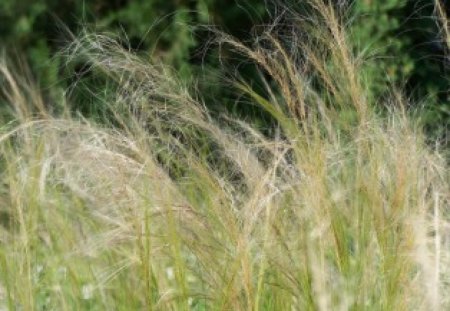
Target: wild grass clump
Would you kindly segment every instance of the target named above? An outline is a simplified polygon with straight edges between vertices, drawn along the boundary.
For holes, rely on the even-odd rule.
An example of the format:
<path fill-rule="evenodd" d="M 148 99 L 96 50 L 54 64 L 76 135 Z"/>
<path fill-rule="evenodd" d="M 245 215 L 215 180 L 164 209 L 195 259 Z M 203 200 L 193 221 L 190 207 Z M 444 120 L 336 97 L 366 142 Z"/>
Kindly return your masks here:
<path fill-rule="evenodd" d="M 69 58 L 83 59 L 95 71 L 108 76 L 117 86 L 116 99 L 107 103 L 113 119 L 101 124 L 67 111 L 59 115 L 51 114 L 37 92 L 1 65 L 5 92 L 16 120 L 2 127 L 0 135 L 1 184 L 0 189 L 0 306 L 12 310 L 440 310 L 450 309 L 449 292 L 450 265 L 449 189 L 447 165 L 439 151 L 428 147 L 418 122 L 409 117 L 405 107 L 408 102 L 394 91 L 386 112 L 376 108 L 376 99 L 367 96 L 370 79 L 362 74 L 363 58 L 353 53 L 341 16 L 330 6 L 318 0 L 309 2 L 310 18 L 293 15 L 280 27 L 272 25 L 250 45 L 221 34 L 218 43 L 244 56 L 261 70 L 262 94 L 240 78 L 233 85 L 245 101 L 257 105 L 275 120 L 272 134 L 262 133 L 248 122 L 219 118 L 210 114 L 198 94 L 191 94 L 164 65 L 152 63 L 122 48 L 117 42 L 101 35 L 86 35 L 71 45 Z"/>

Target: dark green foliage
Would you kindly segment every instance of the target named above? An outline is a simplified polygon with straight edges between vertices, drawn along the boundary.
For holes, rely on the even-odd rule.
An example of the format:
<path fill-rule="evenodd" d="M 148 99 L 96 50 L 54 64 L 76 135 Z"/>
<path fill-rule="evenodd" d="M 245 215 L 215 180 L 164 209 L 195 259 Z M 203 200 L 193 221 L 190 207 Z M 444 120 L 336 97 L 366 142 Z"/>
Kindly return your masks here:
<path fill-rule="evenodd" d="M 375 1 L 366 0 L 362 1 L 353 1 L 352 12 L 356 16 L 350 27 L 352 39 L 359 46 L 360 50 L 366 50 L 365 56 L 373 60 L 366 66 L 371 82 L 372 90 L 376 96 L 383 96 L 386 89 L 385 85 L 388 83 L 405 90 L 408 97 L 412 98 L 414 102 L 427 104 L 426 113 L 422 116 L 428 128 L 440 136 L 445 135 L 445 130 L 450 124 L 450 113 L 449 54 L 445 47 L 444 38 L 440 37 L 440 31 L 434 13 L 434 6 L 433 1 L 425 0 L 397 0 Z"/>
<path fill-rule="evenodd" d="M 77 82 L 71 93 L 73 104 L 81 111 L 92 116 L 104 115 L 105 110 L 102 106 L 106 93 L 87 98 L 84 86 L 104 82 L 100 77 L 93 78 L 82 64 L 72 64 L 69 68 L 57 53 L 71 40 L 71 33 L 76 35 L 84 26 L 93 31 L 105 31 L 118 34 L 123 38 L 123 45 L 138 52 L 146 53 L 157 61 L 163 61 L 176 69 L 182 79 L 190 81 L 193 76 L 199 77 L 197 83 L 208 105 L 215 111 L 229 110 L 254 119 L 264 125 L 264 117 L 251 107 L 236 107 L 232 101 L 225 102 L 220 98 L 229 98 L 230 88 L 224 87 L 224 71 L 218 67 L 219 60 L 239 69 L 239 74 L 258 82 L 254 68 L 241 63 L 225 50 L 219 57 L 218 48 L 208 44 L 212 38 L 212 32 L 200 25 L 215 25 L 242 39 L 248 38 L 253 30 L 283 10 L 275 11 L 269 1 L 251 0 L 236 0 L 232 1 L 216 0 L 107 0 L 85 1 L 63 0 L 2 0 L 0 4 L 0 43 L 2 48 L 10 54 L 25 58 L 48 99 L 49 104 L 58 102 L 62 97 L 62 90 Z M 435 130 L 449 125 L 450 105 L 448 75 L 449 62 L 433 15 L 433 2 L 428 0 L 362 0 L 358 1 L 336 1 L 337 5 L 348 11 L 350 38 L 370 61 L 365 68 L 372 94 L 383 102 L 387 83 L 406 89 L 406 95 L 418 102 L 426 102 L 428 108 L 424 118 L 428 127 Z M 279 1 L 282 6 L 302 10 L 301 1 Z M 204 74 L 198 75 L 200 66 Z M 105 85 L 105 90 L 112 86 Z"/>
<path fill-rule="evenodd" d="M 123 38 L 123 45 L 138 52 L 146 53 L 157 61 L 161 61 L 175 68 L 182 79 L 189 81 L 194 74 L 201 67 L 211 73 L 208 78 L 199 82 L 199 86 L 210 90 L 210 98 L 221 95 L 220 78 L 224 74 L 218 71 L 218 57 L 209 57 L 205 51 L 213 33 L 200 25 L 216 25 L 241 38 L 247 36 L 255 23 L 262 23 L 266 15 L 266 6 L 259 0 L 229 2 L 212 0 L 173 1 L 159 0 L 116 1 L 30 0 L 19 1 L 5 0 L 0 2 L 0 42 L 2 48 L 15 58 L 25 59 L 31 68 L 35 78 L 43 89 L 48 101 L 56 103 L 61 100 L 62 90 L 74 85 L 70 92 L 71 102 L 82 113 L 95 117 L 105 115 L 105 108 L 102 103 L 109 94 L 87 94 L 86 88 L 93 89 L 95 85 L 106 83 L 101 78 L 92 76 L 90 71 L 81 63 L 73 63 L 68 67 L 58 52 L 72 40 L 72 35 L 76 35 L 84 28 L 93 31 L 107 32 L 118 34 Z M 106 90 L 111 86 L 105 85 Z"/>

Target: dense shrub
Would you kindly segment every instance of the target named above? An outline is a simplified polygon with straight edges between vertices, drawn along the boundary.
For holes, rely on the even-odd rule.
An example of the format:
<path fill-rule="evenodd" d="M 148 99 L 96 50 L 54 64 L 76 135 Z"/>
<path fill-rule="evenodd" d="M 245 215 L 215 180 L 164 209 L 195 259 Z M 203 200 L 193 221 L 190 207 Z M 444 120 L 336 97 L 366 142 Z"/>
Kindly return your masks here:
<path fill-rule="evenodd" d="M 119 1 L 25 0 L 21 1 L 5 0 L 0 3 L 0 40 L 7 51 L 25 56 L 48 99 L 57 98 L 56 103 L 60 101 L 63 90 L 84 76 L 83 65 L 67 67 L 57 52 L 71 40 L 67 30 L 77 34 L 84 27 L 97 31 L 108 31 L 121 34 L 123 44 L 131 48 L 151 53 L 151 57 L 161 59 L 178 71 L 183 79 L 188 80 L 197 75 L 199 66 L 209 70 L 208 79 L 197 78 L 205 96 L 208 91 L 211 98 L 226 97 L 219 78 L 230 68 L 225 65 L 231 61 L 234 67 L 240 60 L 232 60 L 235 55 L 221 54 L 222 63 L 219 67 L 219 56 L 212 47 L 205 53 L 211 34 L 200 24 L 211 24 L 219 26 L 240 39 L 248 38 L 252 28 L 258 33 L 258 27 L 271 15 L 281 14 L 287 9 L 305 10 L 305 1 L 279 1 L 279 9 L 276 14 L 270 1 L 227 1 L 213 0 L 175 1 L 149 0 Z M 336 9 L 347 10 L 354 17 L 347 24 L 353 40 L 359 48 L 367 49 L 366 56 L 377 59 L 365 68 L 371 79 L 371 89 L 375 96 L 385 97 L 384 84 L 390 83 L 405 90 L 408 97 L 413 97 L 415 101 L 427 103 L 429 109 L 423 117 L 427 125 L 435 134 L 444 135 L 449 122 L 448 64 L 445 60 L 446 52 L 433 15 L 433 2 L 422 0 L 418 1 L 391 0 L 387 1 L 336 1 Z M 93 115 L 104 110 L 101 101 L 89 102 L 83 94 L 86 90 L 80 87 L 72 90 L 73 100 L 81 111 Z M 241 74 L 259 83 L 253 68 L 241 64 Z M 252 113 L 252 108 L 237 108 L 257 121 L 265 120 L 260 113 Z M 221 104 L 209 104 L 215 109 L 237 109 L 232 100 Z M 105 83 L 101 79 L 85 83 Z"/>

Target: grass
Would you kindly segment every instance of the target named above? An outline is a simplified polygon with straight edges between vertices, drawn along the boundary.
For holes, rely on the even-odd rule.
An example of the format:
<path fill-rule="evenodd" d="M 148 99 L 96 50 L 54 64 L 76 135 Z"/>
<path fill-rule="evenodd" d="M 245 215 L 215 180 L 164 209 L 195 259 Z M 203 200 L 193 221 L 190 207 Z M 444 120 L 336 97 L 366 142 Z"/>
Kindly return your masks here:
<path fill-rule="evenodd" d="M 192 94 L 170 69 L 137 56 L 110 39 L 100 35 L 86 35 L 73 42 L 67 59 L 82 58 L 93 70 L 109 77 L 117 86 L 116 99 L 106 103 L 113 117 L 109 124 L 95 122 L 67 111 L 57 115 L 51 113 L 34 87 L 2 64 L 0 68 L 14 120 L 0 129 L 1 182 L 0 187 L 0 308 L 7 310 L 448 310 L 449 304 L 450 225 L 448 165 L 439 149 L 429 147 L 419 123 L 406 112 L 407 100 L 394 90 L 389 108 L 381 112 L 376 99 L 367 96 L 371 78 L 363 75 L 364 56 L 352 53 L 340 15 L 322 1 L 310 1 L 310 18 L 291 15 L 292 31 L 287 34 L 273 24 L 250 46 L 222 33 L 217 41 L 260 67 L 263 94 L 238 77 L 232 85 L 245 101 L 264 109 L 274 121 L 273 133 L 263 134 L 249 122 L 210 115 L 199 94 Z"/>

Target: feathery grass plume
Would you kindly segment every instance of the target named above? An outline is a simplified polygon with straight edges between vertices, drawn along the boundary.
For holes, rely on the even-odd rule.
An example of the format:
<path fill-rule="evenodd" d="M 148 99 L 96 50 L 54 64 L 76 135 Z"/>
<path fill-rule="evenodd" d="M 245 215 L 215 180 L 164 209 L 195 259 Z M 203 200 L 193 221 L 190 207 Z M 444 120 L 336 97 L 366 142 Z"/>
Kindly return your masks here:
<path fill-rule="evenodd" d="M 386 115 L 378 115 L 366 93 L 367 77 L 360 76 L 361 59 L 353 54 L 340 15 L 327 2 L 308 1 L 310 14 L 308 18 L 292 14 L 289 33 L 272 25 L 250 46 L 226 35 L 221 36 L 220 42 L 243 54 L 261 69 L 268 90 L 262 95 L 243 80 L 237 80 L 235 88 L 273 116 L 279 129 L 279 135 L 265 136 L 245 121 L 218 122 L 206 109 L 199 94 L 192 95 L 163 64 L 154 64 L 124 49 L 112 39 L 99 35 L 85 35 L 73 43 L 71 57 L 81 57 L 97 71 L 110 77 L 117 85 L 116 99 L 107 104 L 115 118 L 110 124 L 97 124 L 89 119 L 55 115 L 33 108 L 42 101 L 36 92 L 29 98 L 6 66 L 1 67 L 7 99 L 16 111 L 17 126 L 3 126 L 0 135 L 0 154 L 1 176 L 0 305 L 8 309 L 203 310 L 447 310 L 450 306 L 448 297 L 450 270 L 449 183 L 447 165 L 439 152 L 428 148 L 421 130 L 402 108 L 405 100 L 399 97 L 393 98 L 399 103 Z"/>
<path fill-rule="evenodd" d="M 445 8 L 444 4 L 439 0 L 435 0 L 435 12 L 438 24 L 441 31 L 441 36 L 445 45 L 447 49 L 450 49 L 450 27 L 448 17 Z"/>

